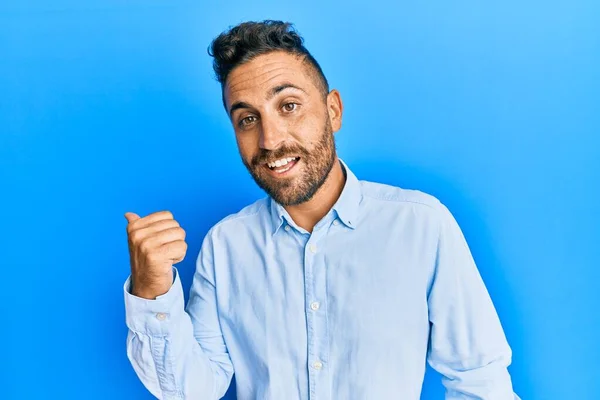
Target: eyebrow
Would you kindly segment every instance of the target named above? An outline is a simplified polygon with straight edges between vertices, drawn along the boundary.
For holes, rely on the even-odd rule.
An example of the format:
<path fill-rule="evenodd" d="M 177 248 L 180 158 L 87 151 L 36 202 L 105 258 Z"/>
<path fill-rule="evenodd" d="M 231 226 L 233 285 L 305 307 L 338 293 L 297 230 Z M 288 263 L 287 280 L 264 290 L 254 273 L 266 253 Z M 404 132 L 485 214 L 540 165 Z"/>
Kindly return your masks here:
<path fill-rule="evenodd" d="M 287 89 L 291 89 L 298 90 L 306 94 L 306 91 L 299 87 L 291 83 L 286 82 L 271 88 L 267 96 L 267 100 L 271 100 L 274 96 L 283 91 Z M 232 118 L 233 112 L 238 109 L 247 108 L 251 108 L 251 105 L 247 103 L 242 101 L 238 101 L 233 104 L 229 112 L 230 118 Z"/>

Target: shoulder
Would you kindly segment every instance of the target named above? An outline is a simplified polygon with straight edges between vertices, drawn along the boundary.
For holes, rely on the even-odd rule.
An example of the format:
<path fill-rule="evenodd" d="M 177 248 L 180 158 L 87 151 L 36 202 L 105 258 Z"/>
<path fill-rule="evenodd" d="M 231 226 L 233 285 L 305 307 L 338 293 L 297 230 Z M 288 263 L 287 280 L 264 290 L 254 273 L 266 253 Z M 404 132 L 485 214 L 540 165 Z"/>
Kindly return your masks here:
<path fill-rule="evenodd" d="M 408 189 L 381 183 L 360 180 L 363 197 L 368 201 L 383 203 L 388 203 L 392 206 L 405 207 L 413 207 L 422 209 L 431 212 L 435 212 L 444 206 L 439 199 L 432 195 L 422 191 L 414 189 Z"/>
<path fill-rule="evenodd" d="M 378 218 L 386 218 L 386 220 L 397 220 L 396 217 L 407 221 L 411 221 L 411 226 L 424 226 L 438 230 L 443 229 L 444 226 L 452 226 L 456 225 L 456 220 L 445 204 L 439 199 L 433 195 L 420 190 L 410 189 L 374 182 L 361 180 L 363 202 L 368 215 Z"/>
<path fill-rule="evenodd" d="M 385 210 L 395 213 L 400 213 L 409 212 L 420 219 L 424 219 L 437 224 L 453 219 L 452 214 L 443 202 L 435 196 L 420 190 L 404 188 L 376 182 L 360 180 L 362 192 L 363 201 L 367 207 L 377 210 Z"/>

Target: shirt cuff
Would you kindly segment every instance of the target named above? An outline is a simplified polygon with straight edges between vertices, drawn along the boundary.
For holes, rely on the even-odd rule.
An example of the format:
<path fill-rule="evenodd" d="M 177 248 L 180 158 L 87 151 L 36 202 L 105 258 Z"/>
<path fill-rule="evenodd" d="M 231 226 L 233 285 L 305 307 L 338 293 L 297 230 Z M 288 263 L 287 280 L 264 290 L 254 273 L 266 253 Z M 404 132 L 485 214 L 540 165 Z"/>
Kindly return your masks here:
<path fill-rule="evenodd" d="M 130 294 L 131 276 L 129 276 L 124 285 L 124 291 L 126 318 L 126 324 L 130 330 L 152 336 L 165 336 L 169 334 L 172 329 L 176 328 L 178 320 L 184 312 L 184 299 L 182 287 L 177 269 L 173 266 L 174 277 L 174 281 L 169 291 L 153 300 L 141 298 Z"/>

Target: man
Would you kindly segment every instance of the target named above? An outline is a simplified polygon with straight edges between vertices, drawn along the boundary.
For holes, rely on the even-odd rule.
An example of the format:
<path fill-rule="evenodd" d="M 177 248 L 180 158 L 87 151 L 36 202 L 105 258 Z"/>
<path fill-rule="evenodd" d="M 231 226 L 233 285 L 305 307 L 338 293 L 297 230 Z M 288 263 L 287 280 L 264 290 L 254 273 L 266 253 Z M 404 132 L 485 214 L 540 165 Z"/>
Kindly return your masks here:
<path fill-rule="evenodd" d="M 155 397 L 163 399 L 219 399 L 225 394 L 235 371 L 238 399 L 419 399 L 426 361 L 444 376 L 447 399 L 516 399 L 507 370 L 512 355 L 494 308 L 462 234 L 450 212 L 438 200 L 421 192 L 358 180 L 346 164 L 336 156 L 333 134 L 341 128 L 343 106 L 339 91 L 329 89 L 325 75 L 290 24 L 276 21 L 257 23 L 243 23 L 214 39 L 211 48 L 216 75 L 222 86 L 223 103 L 233 125 L 242 161 L 267 197 L 220 221 L 207 233 L 198 256 L 188 304 L 185 308 L 179 275 L 173 265 L 183 259 L 186 251 L 185 233 L 169 212 L 157 212 L 142 218 L 133 213 L 126 213 L 132 273 L 125 286 L 128 356 L 139 378 Z"/>

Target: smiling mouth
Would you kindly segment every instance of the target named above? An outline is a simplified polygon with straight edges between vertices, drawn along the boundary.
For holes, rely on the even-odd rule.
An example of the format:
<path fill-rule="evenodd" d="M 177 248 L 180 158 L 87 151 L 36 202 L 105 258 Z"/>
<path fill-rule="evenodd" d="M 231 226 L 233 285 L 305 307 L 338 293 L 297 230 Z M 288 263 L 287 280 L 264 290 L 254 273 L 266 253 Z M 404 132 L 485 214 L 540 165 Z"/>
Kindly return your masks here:
<path fill-rule="evenodd" d="M 278 174 L 282 174 L 288 171 L 295 166 L 300 159 L 300 157 L 285 157 L 287 158 L 282 158 L 272 162 L 266 163 L 265 162 L 265 166 L 270 170 Z"/>

